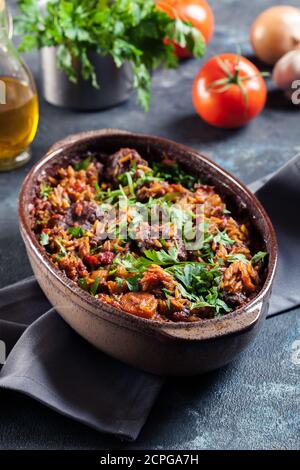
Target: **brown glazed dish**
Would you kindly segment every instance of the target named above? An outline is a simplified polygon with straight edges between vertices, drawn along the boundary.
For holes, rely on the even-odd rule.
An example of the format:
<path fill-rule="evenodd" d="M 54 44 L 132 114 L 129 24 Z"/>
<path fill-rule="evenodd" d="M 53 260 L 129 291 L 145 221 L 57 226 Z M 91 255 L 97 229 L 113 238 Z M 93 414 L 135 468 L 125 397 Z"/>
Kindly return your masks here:
<path fill-rule="evenodd" d="M 274 230 L 267 215 L 255 196 L 237 180 L 205 157 L 189 148 L 163 138 L 130 133 L 123 131 L 107 129 L 109 130 L 93 131 L 71 136 L 55 144 L 49 151 L 33 168 L 25 180 L 20 194 L 19 209 L 20 229 L 33 270 L 42 289 L 59 314 L 71 327 L 92 344 L 106 353 L 124 362 L 154 373 L 169 375 L 190 375 L 202 373 L 221 367 L 236 357 L 256 335 L 268 309 L 268 304 L 277 262 L 277 245 Z M 32 231 L 29 215 L 35 193 L 36 186 L 40 179 L 54 167 L 66 165 L 69 160 L 90 151 L 111 154 L 121 148 L 134 148 L 147 159 L 160 159 L 166 154 L 179 163 L 188 171 L 214 186 L 234 212 L 249 220 L 253 227 L 257 246 L 268 254 L 262 286 L 258 294 L 246 305 L 221 317 L 190 323 L 159 322 L 127 314 L 112 306 L 92 297 L 71 280 L 51 262 Z"/>

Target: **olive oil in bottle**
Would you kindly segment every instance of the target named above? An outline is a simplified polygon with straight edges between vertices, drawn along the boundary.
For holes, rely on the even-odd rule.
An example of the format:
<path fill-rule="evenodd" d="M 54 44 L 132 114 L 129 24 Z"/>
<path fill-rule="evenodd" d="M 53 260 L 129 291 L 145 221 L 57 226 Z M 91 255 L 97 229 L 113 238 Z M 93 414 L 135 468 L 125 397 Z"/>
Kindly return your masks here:
<path fill-rule="evenodd" d="M 38 102 L 36 90 L 34 82 L 30 72 L 21 59 L 11 40 L 12 34 L 12 19 L 7 9 L 5 0 L 0 0 L 0 171 L 9 170 L 22 165 L 27 162 L 30 157 L 29 147 L 35 136 L 38 123 Z"/>
<path fill-rule="evenodd" d="M 38 101 L 37 96 L 29 86 L 12 77 L 0 77 L 1 86 L 4 91 L 2 94 L 5 98 L 0 105 L 0 160 L 18 156 L 30 145 L 36 133 L 38 122 Z"/>

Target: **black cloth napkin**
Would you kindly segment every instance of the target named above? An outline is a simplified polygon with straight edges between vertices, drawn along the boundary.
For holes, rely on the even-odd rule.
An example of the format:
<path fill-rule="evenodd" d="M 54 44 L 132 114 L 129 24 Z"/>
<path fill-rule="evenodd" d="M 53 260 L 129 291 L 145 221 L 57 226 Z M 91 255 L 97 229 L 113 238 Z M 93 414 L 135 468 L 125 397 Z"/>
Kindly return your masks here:
<path fill-rule="evenodd" d="M 136 439 L 162 386 L 163 379 L 136 369 L 111 358 L 99 351 L 84 340 L 71 329 L 51 307 L 33 277 L 16 284 L 0 290 L 0 340 L 6 343 L 7 360 L 0 373 L 0 387 L 25 393 L 59 412 L 100 431 L 116 435 L 122 438 L 132 440 Z"/>
<path fill-rule="evenodd" d="M 256 190 L 256 195 L 262 203 L 270 217 L 276 232 L 279 249 L 279 257 L 278 268 L 274 284 L 269 310 L 269 315 L 277 314 L 291 309 L 300 305 L 300 154 L 296 156 L 277 172 L 262 181 L 250 186 L 250 188 Z"/>
<path fill-rule="evenodd" d="M 99 430 L 132 440 L 136 439 L 163 384 L 163 379 L 128 366 L 109 357 L 97 350 L 81 338 L 64 322 L 47 301 L 33 277 L 16 284 L 0 290 L 0 355 L 5 341 L 8 357 L 0 373 L 0 387 L 15 390 L 29 395 L 59 412 Z M 257 195 L 269 213 L 276 230 L 279 244 L 279 268 L 274 287 L 269 316 L 300 305 L 300 252 L 299 245 L 300 221 L 297 215 L 300 205 L 300 155 L 292 160 L 276 174 L 255 184 Z"/>

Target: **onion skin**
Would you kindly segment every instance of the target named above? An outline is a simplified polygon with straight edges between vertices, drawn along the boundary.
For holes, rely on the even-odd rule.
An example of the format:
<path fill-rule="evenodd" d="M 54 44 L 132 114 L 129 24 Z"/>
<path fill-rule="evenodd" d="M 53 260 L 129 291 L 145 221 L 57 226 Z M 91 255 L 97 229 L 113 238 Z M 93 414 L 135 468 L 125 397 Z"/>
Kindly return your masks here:
<path fill-rule="evenodd" d="M 291 90 L 292 83 L 296 80 L 300 80 L 300 50 L 295 51 L 291 51 L 284 55 L 277 63 L 274 68 L 272 78 L 273 82 L 277 85 L 277 87 L 283 90 Z"/>
<path fill-rule="evenodd" d="M 300 79 L 300 50 L 294 50 L 296 51 L 291 51 L 286 54 L 278 61 L 273 70 L 272 79 L 276 86 L 284 91 L 287 97 L 291 100 L 294 95 L 299 100 L 300 93 L 296 91 L 298 86 L 292 86 L 295 81 L 299 81 L 298 87 L 299 89 Z M 294 104 L 300 104 L 299 102 L 296 103 L 293 101 Z"/>
<path fill-rule="evenodd" d="M 290 6 L 283 5 L 270 8 L 261 13 L 254 22 L 251 28 L 250 38 L 253 49 L 258 58 L 267 64 L 274 65 L 283 55 L 292 50 L 300 48 L 300 9 Z"/>

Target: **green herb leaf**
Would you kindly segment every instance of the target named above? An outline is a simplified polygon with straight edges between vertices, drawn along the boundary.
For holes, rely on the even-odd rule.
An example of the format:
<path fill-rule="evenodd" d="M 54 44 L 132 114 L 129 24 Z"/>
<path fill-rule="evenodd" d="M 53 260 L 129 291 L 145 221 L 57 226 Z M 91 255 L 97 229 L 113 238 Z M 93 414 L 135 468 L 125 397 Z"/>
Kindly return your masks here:
<path fill-rule="evenodd" d="M 154 0 L 48 0 L 46 10 L 41 13 L 38 0 L 18 0 L 18 6 L 22 14 L 15 19 L 16 32 L 23 35 L 20 47 L 21 52 L 28 51 L 34 48 L 57 47 L 57 65 L 69 78 L 71 82 L 77 83 L 81 75 L 84 80 L 89 80 L 95 88 L 101 87 L 101 76 L 97 78 L 89 50 L 102 56 L 111 56 L 117 67 L 122 67 L 126 63 L 130 62 L 133 79 L 133 86 L 136 90 L 139 103 L 145 111 L 149 110 L 152 80 L 151 75 L 153 70 L 162 65 L 166 67 L 176 67 L 178 62 L 172 43 L 174 41 L 187 48 L 197 57 L 203 56 L 205 49 L 205 42 L 199 31 L 190 24 L 178 18 L 174 19 L 169 17 L 166 13 L 158 9 Z M 167 37 L 168 42 L 164 41 Z"/>
<path fill-rule="evenodd" d="M 40 187 L 40 194 L 43 198 L 48 199 L 50 194 L 53 192 L 53 188 L 46 184 L 47 183 L 42 183 Z"/>
<path fill-rule="evenodd" d="M 263 260 L 268 254 L 269 253 L 265 252 L 260 251 L 254 255 L 251 260 L 251 263 L 255 264 Z"/>
<path fill-rule="evenodd" d="M 220 244 L 223 245 L 232 245 L 236 242 L 234 240 L 230 239 L 230 238 L 226 232 L 225 230 L 223 231 L 218 231 L 217 236 L 216 234 L 213 238 L 214 243 Z"/>
<path fill-rule="evenodd" d="M 49 235 L 43 232 L 42 232 L 40 240 L 40 244 L 43 246 L 47 246 L 49 243 Z"/>
<path fill-rule="evenodd" d="M 74 164 L 74 168 L 76 171 L 85 170 L 90 166 L 91 162 L 91 158 L 89 157 L 87 157 L 87 158 L 83 160 L 78 163 Z"/>
<path fill-rule="evenodd" d="M 120 277 L 117 277 L 116 276 L 115 281 L 117 284 L 117 286 L 118 288 L 122 288 L 125 281 L 124 279 Z"/>
<path fill-rule="evenodd" d="M 202 308 L 209 307 L 213 309 L 217 315 L 230 311 L 230 310 L 226 303 L 221 298 L 220 282 L 221 278 L 219 268 L 218 266 L 211 263 L 184 262 L 170 267 L 166 269 L 167 272 L 173 275 L 176 280 L 179 281 L 178 287 L 182 296 L 192 302 L 190 308 Z"/>
<path fill-rule="evenodd" d="M 88 289 L 87 282 L 85 278 L 81 278 L 78 280 L 78 284 L 83 290 L 87 291 Z"/>
<path fill-rule="evenodd" d="M 60 249 L 59 254 L 58 252 L 58 257 L 63 257 L 67 255 L 66 249 L 65 248 L 62 244 L 62 240 L 60 238 L 56 238 L 55 241 L 58 246 Z"/>
<path fill-rule="evenodd" d="M 202 57 L 205 52 L 205 43 L 202 36 L 200 32 L 193 27 L 191 23 L 181 21 L 177 16 L 175 23 L 175 31 L 167 30 L 167 35 L 168 39 L 172 39 L 179 45 L 183 48 L 187 48 L 195 57 Z"/>
<path fill-rule="evenodd" d="M 58 68 L 66 74 L 71 82 L 73 83 L 77 83 L 78 81 L 78 77 L 76 72 L 73 66 L 73 59 L 71 50 L 65 45 L 58 45 L 56 53 L 56 57 Z M 24 48 L 24 43 L 23 46 Z"/>
<path fill-rule="evenodd" d="M 94 296 L 98 293 L 97 292 L 100 282 L 100 278 L 98 277 L 97 277 L 96 278 L 90 289 L 90 293 Z"/>
<path fill-rule="evenodd" d="M 167 253 L 165 250 L 156 251 L 154 250 L 145 250 L 143 254 L 155 264 L 162 266 L 173 264 L 178 262 L 178 251 L 175 247 L 171 247 Z"/>
<path fill-rule="evenodd" d="M 227 259 L 227 261 L 231 263 L 237 261 L 241 261 L 245 263 L 248 263 L 249 261 L 244 254 L 240 253 L 236 253 L 236 254 L 229 255 L 226 259 Z"/>
<path fill-rule="evenodd" d="M 185 186 L 191 189 L 193 188 L 195 183 L 199 182 L 198 178 L 192 175 L 185 172 L 180 165 L 175 162 L 170 164 L 160 163 L 155 163 L 151 166 L 153 166 L 153 174 L 155 177 L 159 177 L 163 176 L 163 179 L 173 183 L 180 183 Z"/>
<path fill-rule="evenodd" d="M 223 313 L 228 313 L 232 310 L 231 309 L 220 297 L 220 293 L 217 287 L 213 287 L 208 293 L 208 294 L 203 297 L 199 298 L 201 299 L 195 303 L 191 306 L 192 309 L 197 308 L 207 308 L 205 307 L 211 308 L 215 311 L 215 315 L 218 316 L 225 314 Z"/>
<path fill-rule="evenodd" d="M 72 235 L 72 237 L 77 239 L 83 237 L 85 234 L 85 230 L 81 229 L 83 228 L 79 226 L 75 226 L 73 227 L 69 227 L 68 230 L 68 234 Z"/>
<path fill-rule="evenodd" d="M 102 193 L 98 182 L 96 182 L 94 186 L 95 187 L 96 197 L 97 199 L 101 198 L 101 193 Z"/>
<path fill-rule="evenodd" d="M 139 291 L 139 282 L 140 278 L 139 276 L 136 276 L 128 278 L 127 277 L 126 281 L 128 288 L 130 291 L 137 292 Z"/>
<path fill-rule="evenodd" d="M 118 257 L 115 257 L 113 264 L 117 266 L 123 266 L 128 272 L 135 273 L 142 275 L 145 271 L 153 262 L 143 257 L 136 258 L 132 255 L 131 254 L 127 254 L 126 256 L 122 258 Z"/>

